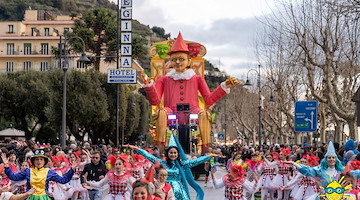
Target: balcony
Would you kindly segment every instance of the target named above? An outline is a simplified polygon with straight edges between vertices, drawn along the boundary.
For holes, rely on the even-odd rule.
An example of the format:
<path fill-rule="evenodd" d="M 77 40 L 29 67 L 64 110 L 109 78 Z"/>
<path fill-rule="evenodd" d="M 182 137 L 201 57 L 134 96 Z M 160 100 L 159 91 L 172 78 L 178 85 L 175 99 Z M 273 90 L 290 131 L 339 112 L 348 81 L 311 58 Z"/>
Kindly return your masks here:
<path fill-rule="evenodd" d="M 21 50 L 22 51 L 13 51 L 13 53 L 12 54 L 8 54 L 7 51 L 1 50 L 0 53 L 0 57 L 45 57 L 45 58 L 49 57 L 53 57 L 53 55 L 49 54 L 41 54 L 41 51 L 31 51 L 31 54 L 23 54 L 25 53 Z"/>

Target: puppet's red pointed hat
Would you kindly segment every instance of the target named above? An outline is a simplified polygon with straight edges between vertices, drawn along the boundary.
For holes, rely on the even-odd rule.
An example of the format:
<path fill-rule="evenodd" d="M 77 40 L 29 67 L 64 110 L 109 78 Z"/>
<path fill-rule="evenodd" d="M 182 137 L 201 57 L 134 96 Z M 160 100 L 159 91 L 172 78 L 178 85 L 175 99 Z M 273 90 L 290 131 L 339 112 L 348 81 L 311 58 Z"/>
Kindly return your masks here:
<path fill-rule="evenodd" d="M 168 56 L 169 55 L 176 52 L 181 52 L 188 53 L 189 51 L 189 50 L 183 39 L 181 32 L 179 32 L 178 37 L 177 37 L 175 42 L 171 49 L 172 50 L 168 52 Z"/>

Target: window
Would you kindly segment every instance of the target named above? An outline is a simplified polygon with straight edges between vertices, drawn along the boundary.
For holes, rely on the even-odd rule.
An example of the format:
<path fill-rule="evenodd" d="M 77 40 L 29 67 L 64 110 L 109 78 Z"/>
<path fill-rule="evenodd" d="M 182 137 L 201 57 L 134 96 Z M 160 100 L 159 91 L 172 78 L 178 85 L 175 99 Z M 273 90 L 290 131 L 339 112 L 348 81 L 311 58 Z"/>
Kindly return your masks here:
<path fill-rule="evenodd" d="M 24 55 L 31 55 L 31 43 L 24 43 Z"/>
<path fill-rule="evenodd" d="M 78 60 L 77 63 L 77 68 L 80 69 L 85 69 L 86 67 L 86 63 L 82 62 Z"/>
<path fill-rule="evenodd" d="M 25 61 L 24 64 L 24 71 L 30 71 L 31 69 L 31 62 L 29 61 Z"/>
<path fill-rule="evenodd" d="M 31 36 L 35 36 L 36 34 L 36 29 L 37 28 L 33 27 L 31 29 Z"/>
<path fill-rule="evenodd" d="M 14 63 L 12 62 L 6 62 L 6 72 L 13 72 L 14 70 Z"/>
<path fill-rule="evenodd" d="M 8 25 L 8 33 L 13 33 L 14 31 L 14 25 Z"/>
<path fill-rule="evenodd" d="M 44 28 L 44 35 L 46 36 L 50 36 L 50 29 L 48 28 Z"/>
<path fill-rule="evenodd" d="M 7 55 L 14 55 L 14 43 L 7 43 Z"/>
<path fill-rule="evenodd" d="M 49 70 L 48 67 L 48 62 L 40 62 L 40 71 L 48 71 Z"/>
<path fill-rule="evenodd" d="M 48 55 L 49 53 L 48 43 L 41 43 L 41 54 L 44 55 Z"/>

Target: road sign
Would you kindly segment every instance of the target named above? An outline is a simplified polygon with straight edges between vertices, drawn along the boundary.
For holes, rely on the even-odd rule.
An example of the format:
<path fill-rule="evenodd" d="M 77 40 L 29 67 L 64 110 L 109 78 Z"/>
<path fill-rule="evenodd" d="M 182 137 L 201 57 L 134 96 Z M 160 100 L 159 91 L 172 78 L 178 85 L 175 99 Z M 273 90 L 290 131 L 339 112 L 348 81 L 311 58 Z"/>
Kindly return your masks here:
<path fill-rule="evenodd" d="M 316 101 L 298 101 L 296 102 L 295 103 L 295 115 L 294 126 L 295 132 L 316 132 L 317 130 L 317 124 L 318 106 L 318 102 Z"/>
<path fill-rule="evenodd" d="M 218 139 L 220 140 L 224 140 L 225 138 L 224 134 L 218 133 Z"/>
<path fill-rule="evenodd" d="M 108 72 L 108 83 L 119 83 L 128 84 L 132 84 L 136 83 L 136 75 L 137 77 L 136 70 L 134 69 L 109 69 Z"/>

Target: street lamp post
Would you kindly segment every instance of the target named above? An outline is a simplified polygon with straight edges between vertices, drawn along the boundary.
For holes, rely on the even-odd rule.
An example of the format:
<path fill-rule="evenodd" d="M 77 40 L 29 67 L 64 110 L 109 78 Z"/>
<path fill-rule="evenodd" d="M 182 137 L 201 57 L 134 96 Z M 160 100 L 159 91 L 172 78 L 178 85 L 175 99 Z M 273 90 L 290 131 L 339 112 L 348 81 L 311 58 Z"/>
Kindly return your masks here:
<path fill-rule="evenodd" d="M 117 82 L 116 85 L 116 146 L 118 147 L 124 143 L 123 137 L 124 133 L 124 128 L 122 128 L 121 143 L 119 141 L 120 137 L 119 128 L 119 103 L 120 95 L 119 97 L 120 86 Z M 118 69 L 120 68 L 119 57 L 120 52 L 119 51 L 119 46 L 120 40 L 119 36 L 120 24 L 120 0 L 118 0 L 117 3 L 118 6 L 117 11 L 117 22 L 116 41 L 116 46 L 117 44 L 116 53 L 116 69 Z"/>
<path fill-rule="evenodd" d="M 258 112 L 258 134 L 259 146 L 261 146 L 261 127 L 262 129 L 261 122 L 261 84 L 260 86 L 261 80 L 260 65 L 258 65 L 258 70 L 254 69 L 250 69 L 247 73 L 247 79 L 245 84 L 243 85 L 248 86 L 252 85 L 251 84 L 248 78 L 249 72 L 254 71 L 257 73 L 258 77 L 258 93 L 259 97 Z"/>
<path fill-rule="evenodd" d="M 224 127 L 224 134 L 225 142 L 225 146 L 227 146 L 227 110 L 226 112 L 227 103 L 226 101 L 227 99 L 225 95 L 225 100 L 224 115 L 224 120 L 225 118 L 224 122 L 225 120 Z"/>
<path fill-rule="evenodd" d="M 67 43 L 71 40 L 73 39 L 77 39 L 81 40 L 83 46 L 83 50 L 81 55 L 79 59 L 80 62 L 89 62 L 90 60 L 86 57 L 85 50 L 85 44 L 82 38 L 75 36 L 68 38 L 65 37 L 65 40 L 63 44 L 62 41 L 62 36 L 60 36 L 59 55 L 59 60 L 60 66 L 62 69 L 64 73 L 63 80 L 63 88 L 62 117 L 62 130 L 60 139 L 61 147 L 64 148 L 66 147 L 66 118 L 67 106 L 66 102 L 67 88 L 67 71 L 69 66 L 68 65 L 67 47 Z M 64 55 L 62 55 L 63 49 L 64 51 Z M 62 58 L 64 58 L 64 61 L 62 61 Z"/>
<path fill-rule="evenodd" d="M 247 73 L 247 79 L 245 84 L 243 85 L 248 86 L 252 85 L 250 82 L 248 77 L 249 73 L 249 72 L 253 71 L 257 73 L 258 77 L 257 81 L 258 87 L 258 124 L 258 135 L 259 145 L 261 148 L 261 141 L 262 123 L 262 106 L 261 91 L 263 87 L 268 87 L 271 89 L 271 87 L 266 85 L 262 86 L 261 85 L 261 72 L 260 74 L 261 65 L 258 65 L 258 70 L 254 69 L 250 69 Z M 274 102 L 273 93 L 272 95 L 272 90 L 271 90 L 271 94 L 269 100 L 269 101 Z"/>

